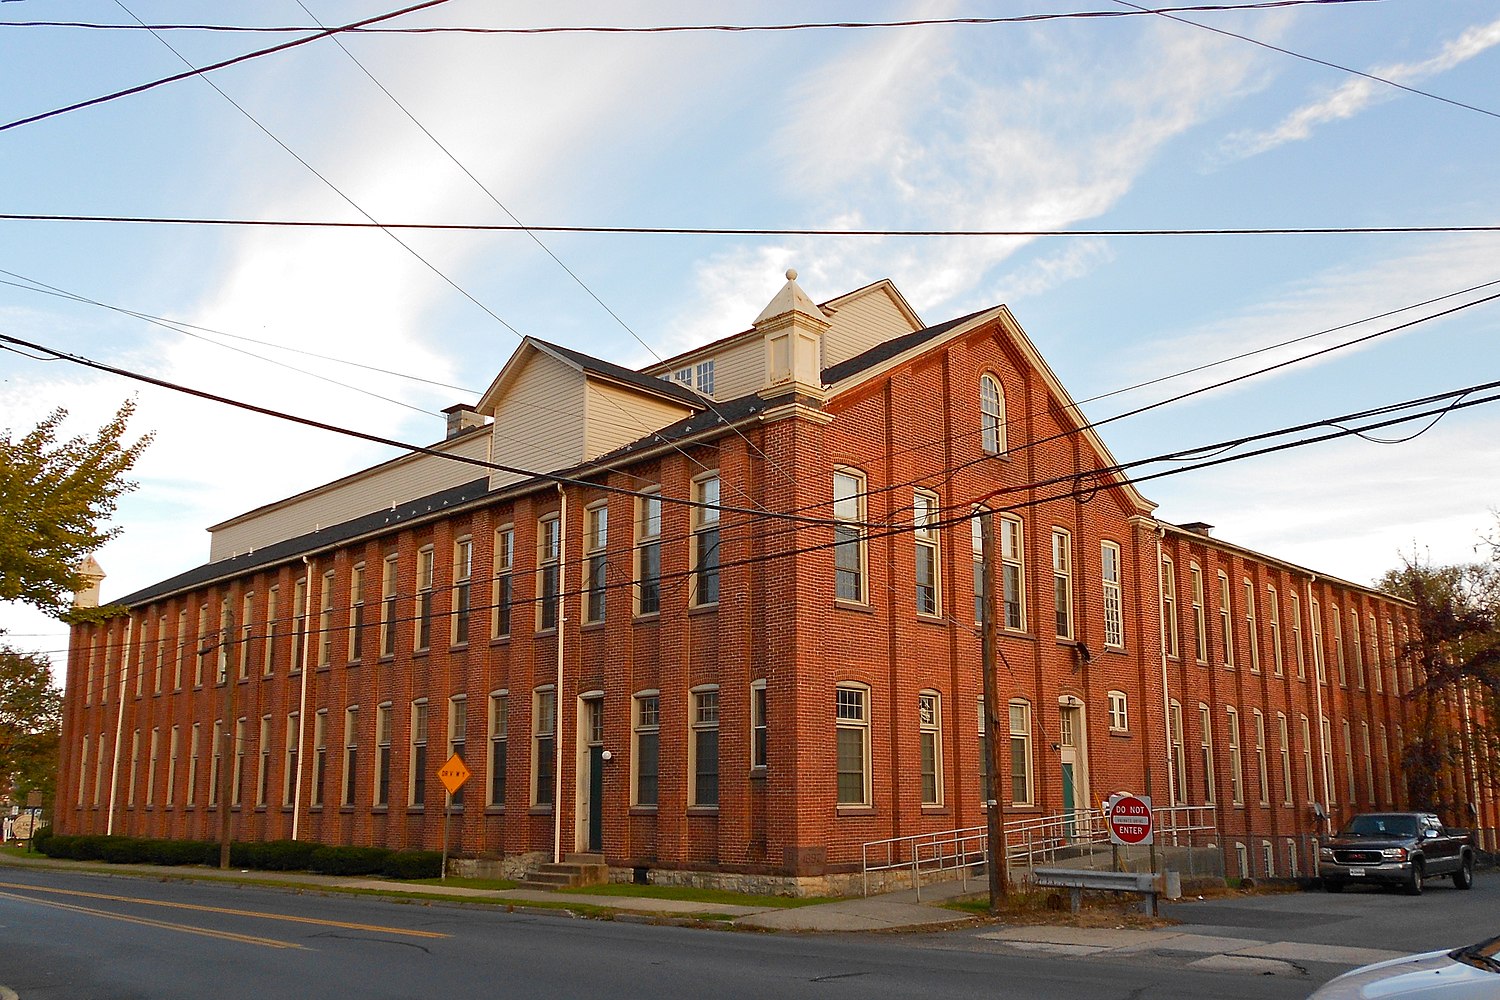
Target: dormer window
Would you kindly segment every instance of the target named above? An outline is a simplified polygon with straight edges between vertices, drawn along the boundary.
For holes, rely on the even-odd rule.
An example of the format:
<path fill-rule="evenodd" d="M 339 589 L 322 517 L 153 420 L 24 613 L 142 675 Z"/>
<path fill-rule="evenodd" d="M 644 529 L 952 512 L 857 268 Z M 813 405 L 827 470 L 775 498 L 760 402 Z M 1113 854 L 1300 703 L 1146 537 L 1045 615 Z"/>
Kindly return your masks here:
<path fill-rule="evenodd" d="M 714 360 L 710 359 L 696 364 L 681 368 L 673 372 L 671 378 L 675 381 L 706 395 L 712 395 L 714 391 Z"/>

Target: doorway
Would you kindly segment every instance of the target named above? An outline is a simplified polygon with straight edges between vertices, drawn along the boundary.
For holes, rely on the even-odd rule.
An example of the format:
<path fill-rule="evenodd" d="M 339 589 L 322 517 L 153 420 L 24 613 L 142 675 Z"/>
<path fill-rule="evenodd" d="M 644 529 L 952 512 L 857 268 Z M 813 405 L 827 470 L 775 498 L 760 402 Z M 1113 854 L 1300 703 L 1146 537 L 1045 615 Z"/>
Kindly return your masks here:
<path fill-rule="evenodd" d="M 591 697 L 583 701 L 583 724 L 586 749 L 583 800 L 581 804 L 585 829 L 584 849 L 591 853 L 601 853 L 603 849 L 603 814 L 604 734 L 603 730 L 604 706 L 602 697 Z"/>
<path fill-rule="evenodd" d="M 1068 843 L 1087 836 L 1089 831 L 1080 829 L 1080 817 L 1087 817 L 1089 797 L 1083 708 L 1078 699 L 1065 696 L 1059 710 L 1059 737 L 1058 744 L 1060 760 L 1063 822 L 1063 836 Z"/>

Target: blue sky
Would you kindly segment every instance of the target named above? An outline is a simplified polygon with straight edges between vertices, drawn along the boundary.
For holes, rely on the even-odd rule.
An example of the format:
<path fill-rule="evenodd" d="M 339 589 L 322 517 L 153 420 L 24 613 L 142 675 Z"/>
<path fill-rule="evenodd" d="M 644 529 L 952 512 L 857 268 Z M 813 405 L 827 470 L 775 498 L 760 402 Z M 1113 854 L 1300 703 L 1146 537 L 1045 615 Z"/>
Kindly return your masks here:
<path fill-rule="evenodd" d="M 361 34 L 343 44 L 510 211 L 529 224 L 908 229 L 1085 229 L 1491 225 L 1500 223 L 1500 118 L 1422 97 L 1159 16 L 1129 16 L 997 25 L 748 33 L 484 35 Z M 0 332 L 250 401 L 425 444 L 441 436 L 440 408 L 478 396 L 526 333 L 633 366 L 747 327 L 793 266 L 815 300 L 890 276 L 929 324 L 1005 301 L 1077 399 L 1500 279 L 1500 234 L 1006 238 L 547 236 L 546 243 L 633 332 L 633 336 L 523 234 L 404 233 L 431 268 L 381 232 L 1 221 Z M 212 74 L 229 99 L 196 78 L 0 133 L 0 213 L 359 220 L 349 200 L 382 222 L 506 223 L 506 214 L 329 39 Z M 1344 439 L 1145 484 L 1164 519 L 1215 523 L 1218 536 L 1354 581 L 1369 581 L 1416 545 L 1439 561 L 1468 560 L 1500 501 L 1500 407 L 1474 407 L 1399 445 Z M 0 351 L 0 426 L 22 431 L 62 404 L 76 433 L 99 426 L 126 396 L 138 396 L 137 429 L 157 433 L 117 518 L 125 533 L 101 551 L 107 601 L 207 559 L 207 525 L 387 457 L 379 448 Z M 1123 461 L 1500 378 L 1500 302 L 1108 425 L 1104 438 Z M 1464 0 L 1382 0 L 1188 16 L 1197 21 L 1500 113 L 1500 9 Z M 533 3 L 454 1 L 392 25 L 647 25 L 901 19 L 1126 9 L 1113 1 L 1008 0 L 994 3 L 718 3 Z M 0 26 L 0 120 L 7 122 L 177 72 L 184 63 L 149 32 Z M 307 24 L 349 22 L 394 8 L 327 0 L 253 5 L 7 0 L 0 21 Z M 1500 290 L 1499 286 L 1194 376 L 1085 405 L 1093 419 Z M 292 37 L 174 30 L 164 37 L 197 66 Z M 0 605 L 0 624 L 23 649 L 60 650 L 65 630 L 27 609 Z M 35 284 L 220 332 L 197 339 L 106 309 L 39 293 Z M 286 347 L 421 376 L 451 389 L 287 352 Z M 228 350 L 226 343 L 313 373 L 307 374 Z"/>

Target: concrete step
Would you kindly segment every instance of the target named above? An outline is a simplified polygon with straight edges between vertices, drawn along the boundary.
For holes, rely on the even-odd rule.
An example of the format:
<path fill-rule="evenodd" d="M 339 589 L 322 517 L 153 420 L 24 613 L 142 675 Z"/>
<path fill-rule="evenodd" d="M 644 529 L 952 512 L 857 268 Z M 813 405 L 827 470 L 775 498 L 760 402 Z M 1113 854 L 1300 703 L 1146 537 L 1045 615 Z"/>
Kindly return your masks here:
<path fill-rule="evenodd" d="M 608 881 L 608 869 L 602 855 L 585 853 L 568 854 L 563 862 L 545 864 L 528 874 L 520 883 L 522 887 L 547 890 L 601 884 Z"/>

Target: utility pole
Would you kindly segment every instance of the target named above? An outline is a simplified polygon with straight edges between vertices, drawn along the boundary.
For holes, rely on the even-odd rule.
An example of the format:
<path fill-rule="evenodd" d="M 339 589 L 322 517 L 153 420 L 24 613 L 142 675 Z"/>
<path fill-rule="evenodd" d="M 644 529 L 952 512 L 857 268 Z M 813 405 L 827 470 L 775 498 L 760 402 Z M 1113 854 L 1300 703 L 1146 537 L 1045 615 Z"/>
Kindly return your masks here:
<path fill-rule="evenodd" d="M 226 602 L 221 619 L 221 636 L 218 645 L 218 678 L 223 687 L 223 723 L 221 736 L 224 742 L 219 771 L 220 851 L 219 868 L 226 871 L 230 866 L 231 796 L 236 726 L 234 719 L 234 684 L 229 675 L 229 648 L 234 627 L 233 611 Z"/>
<path fill-rule="evenodd" d="M 993 514 L 987 510 L 981 512 L 983 593 L 981 647 L 986 745 L 991 796 L 987 816 L 988 867 L 991 916 L 999 914 L 1001 900 L 1008 895 L 1008 860 L 1004 834 L 1003 789 L 1000 744 L 1001 727 L 998 713 L 997 670 L 997 626 L 995 612 L 997 592 L 997 574 L 995 568 Z"/>

